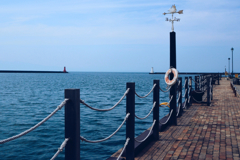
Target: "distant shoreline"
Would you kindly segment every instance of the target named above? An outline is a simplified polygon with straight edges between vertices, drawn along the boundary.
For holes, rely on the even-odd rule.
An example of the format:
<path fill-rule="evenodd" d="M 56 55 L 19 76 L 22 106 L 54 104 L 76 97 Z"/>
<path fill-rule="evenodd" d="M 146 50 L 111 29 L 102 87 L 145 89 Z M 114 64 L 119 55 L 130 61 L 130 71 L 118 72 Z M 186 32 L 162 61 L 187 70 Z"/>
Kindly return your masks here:
<path fill-rule="evenodd" d="M 34 71 L 20 70 L 0 70 L 0 73 L 67 73 L 69 72 L 57 71 Z"/>

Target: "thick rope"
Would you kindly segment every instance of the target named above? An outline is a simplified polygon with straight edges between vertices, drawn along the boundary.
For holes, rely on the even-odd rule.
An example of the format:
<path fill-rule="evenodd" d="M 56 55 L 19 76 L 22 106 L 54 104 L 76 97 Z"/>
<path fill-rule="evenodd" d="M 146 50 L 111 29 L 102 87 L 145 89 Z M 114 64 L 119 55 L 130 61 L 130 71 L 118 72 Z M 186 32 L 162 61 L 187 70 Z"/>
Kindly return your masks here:
<path fill-rule="evenodd" d="M 128 118 L 130 114 L 129 112 L 125 117 L 124 121 L 122 123 L 117 129 L 117 130 L 107 137 L 103 139 L 94 141 L 85 139 L 84 137 L 80 136 L 80 139 L 86 142 L 93 143 L 97 143 L 105 141 L 109 139 L 119 131 L 125 122 Z"/>
<path fill-rule="evenodd" d="M 203 93 L 207 90 L 205 89 L 206 90 L 202 91 L 199 92 L 195 90 L 194 92 L 196 93 L 200 93 L 198 94 Z"/>
<path fill-rule="evenodd" d="M 192 79 L 195 83 L 195 84 L 199 85 L 199 82 L 197 82 L 193 79 Z"/>
<path fill-rule="evenodd" d="M 187 91 L 187 89 L 185 89 L 185 93 L 184 96 L 181 97 L 185 98 Z"/>
<path fill-rule="evenodd" d="M 58 147 L 58 150 L 51 159 L 52 160 L 53 160 L 58 156 L 60 152 L 62 152 L 66 145 L 68 140 L 70 139 L 68 138 L 66 138 L 62 143 L 60 147 L 59 149 Z"/>
<path fill-rule="evenodd" d="M 144 142 L 150 135 L 152 131 L 153 127 L 155 124 L 156 120 L 154 120 L 150 130 L 147 136 L 142 140 L 140 140 L 140 141 L 135 138 L 135 142 L 136 141 L 140 143 Z"/>
<path fill-rule="evenodd" d="M 37 124 L 29 129 L 19 134 L 6 139 L 0 141 L 0 144 L 2 144 L 16 139 L 22 137 L 22 136 L 27 134 L 28 133 L 32 131 L 48 120 L 50 118 L 59 110 L 65 105 L 68 100 L 69 99 L 66 99 L 58 106 L 57 107 L 54 111 L 41 121 Z"/>
<path fill-rule="evenodd" d="M 130 139 L 131 138 L 127 138 L 123 148 L 120 154 L 117 159 L 118 160 L 119 160 L 119 157 L 120 159 L 126 147 L 127 146 Z"/>
<path fill-rule="evenodd" d="M 161 89 L 160 85 L 159 88 L 162 92 L 168 92 L 171 88 L 173 86 L 171 86 L 166 90 Z"/>
<path fill-rule="evenodd" d="M 167 122 L 161 123 L 159 120 L 159 123 L 163 124 L 163 125 L 167 123 L 169 120 L 172 114 L 173 110 L 171 110 L 170 114 L 167 120 L 165 121 Z"/>
<path fill-rule="evenodd" d="M 179 102 L 178 108 L 178 112 L 176 116 L 178 116 L 180 111 L 181 104 Z"/>
<path fill-rule="evenodd" d="M 135 116 L 136 118 L 141 120 L 145 119 L 151 114 L 153 110 L 156 105 L 156 102 L 154 102 L 152 109 L 150 111 L 145 117 L 141 118 L 137 116 L 136 117 L 136 113 Z"/>
<path fill-rule="evenodd" d="M 179 79 L 178 86 L 180 86 L 181 81 Z"/>
<path fill-rule="evenodd" d="M 191 96 L 189 96 L 188 103 L 190 102 Z"/>
<path fill-rule="evenodd" d="M 84 104 L 84 105 L 93 110 L 100 111 L 109 111 L 115 108 L 124 98 L 128 93 L 130 89 L 129 87 L 124 94 L 118 102 L 112 107 L 108 109 L 100 109 L 94 108 L 87 104 L 81 99 L 80 98 L 80 103 Z"/>
<path fill-rule="evenodd" d="M 181 94 L 181 92 L 179 92 L 177 103 L 179 102 Z"/>
<path fill-rule="evenodd" d="M 186 102 L 188 101 L 185 100 L 183 109 L 187 108 L 186 107 Z"/>
<path fill-rule="evenodd" d="M 142 96 L 138 95 L 135 91 L 135 93 L 139 98 L 145 98 L 150 95 L 150 94 L 153 90 L 155 88 L 156 84 L 154 84 L 152 88 L 148 94 L 144 96 Z"/>
<path fill-rule="evenodd" d="M 194 101 L 196 101 L 198 103 L 203 103 L 203 101 L 198 101 L 193 97 L 192 97 Z"/>
<path fill-rule="evenodd" d="M 171 100 L 172 102 L 173 95 L 172 95 L 170 100 L 169 100 L 168 104 L 170 104 Z"/>

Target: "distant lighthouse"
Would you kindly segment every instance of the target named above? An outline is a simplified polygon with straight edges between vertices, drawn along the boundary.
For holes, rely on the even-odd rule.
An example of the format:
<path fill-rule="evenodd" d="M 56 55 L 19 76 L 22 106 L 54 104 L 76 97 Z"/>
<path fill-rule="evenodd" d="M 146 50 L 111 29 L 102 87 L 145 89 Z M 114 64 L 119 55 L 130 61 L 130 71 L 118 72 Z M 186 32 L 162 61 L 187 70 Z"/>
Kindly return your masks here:
<path fill-rule="evenodd" d="M 63 72 L 66 73 L 66 67 L 64 65 L 64 68 Z"/>
<path fill-rule="evenodd" d="M 153 67 L 152 66 L 151 71 L 150 73 L 154 73 Z"/>

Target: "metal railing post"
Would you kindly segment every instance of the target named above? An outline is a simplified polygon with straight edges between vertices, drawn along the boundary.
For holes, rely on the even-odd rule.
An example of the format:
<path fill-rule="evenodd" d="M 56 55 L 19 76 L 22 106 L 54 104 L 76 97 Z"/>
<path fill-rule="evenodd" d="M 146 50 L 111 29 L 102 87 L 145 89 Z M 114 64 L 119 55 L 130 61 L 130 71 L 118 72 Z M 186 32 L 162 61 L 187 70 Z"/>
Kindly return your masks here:
<path fill-rule="evenodd" d="M 179 79 L 180 83 L 178 89 L 178 94 L 180 98 L 179 99 L 178 105 L 180 108 L 178 117 L 179 116 L 181 116 L 183 111 L 182 104 L 182 77 L 177 78 Z"/>
<path fill-rule="evenodd" d="M 80 160 L 80 89 L 65 89 L 65 98 L 69 99 L 66 104 L 65 107 L 65 138 L 69 138 L 69 140 L 65 148 L 65 160 Z"/>
<path fill-rule="evenodd" d="M 200 88 L 200 82 L 199 84 L 200 79 L 199 76 L 195 76 L 195 83 L 196 81 L 195 86 L 195 90 L 199 90 Z"/>
<path fill-rule="evenodd" d="M 188 107 L 188 77 L 185 77 L 185 79 L 186 83 L 184 92 L 185 96 L 186 106 L 187 109 Z M 186 95 L 185 93 L 186 91 Z"/>
<path fill-rule="evenodd" d="M 191 100 L 192 96 L 191 98 L 192 94 L 191 96 L 192 86 L 192 77 L 190 75 L 189 80 L 189 98 L 188 96 L 189 100 L 188 98 L 189 106 L 193 105 L 191 103 Z"/>
<path fill-rule="evenodd" d="M 130 88 L 130 89 L 126 97 L 126 114 L 130 113 L 130 114 L 126 122 L 126 139 L 129 138 L 131 138 L 130 139 L 127 146 L 126 147 L 126 160 L 134 160 L 134 156 L 135 156 L 134 152 L 135 136 L 135 83 L 133 82 L 128 82 L 126 86 L 126 89 Z"/>
<path fill-rule="evenodd" d="M 159 140 L 159 100 L 160 102 L 159 97 L 160 97 L 159 86 L 159 80 L 155 80 L 153 81 L 153 85 L 156 84 L 156 85 L 153 91 L 153 103 L 156 102 L 155 106 L 153 110 L 153 121 L 156 120 L 155 124 L 153 128 L 153 132 L 154 140 Z"/>
<path fill-rule="evenodd" d="M 207 77 L 207 106 L 210 106 L 210 77 Z"/>
<path fill-rule="evenodd" d="M 211 82 L 210 86 L 211 86 L 210 90 L 211 88 L 210 92 L 211 90 L 211 100 L 213 100 L 213 84 Z M 213 79 L 212 76 L 211 79 Z"/>
<path fill-rule="evenodd" d="M 177 83 L 175 83 L 175 84 L 171 86 L 170 93 L 170 99 L 172 98 L 171 102 L 170 100 L 170 104 L 169 117 L 170 115 L 171 110 L 172 110 L 172 114 L 170 118 L 170 124 L 173 125 L 177 125 L 177 118 L 176 113 L 177 115 L 176 108 L 176 89 Z"/>

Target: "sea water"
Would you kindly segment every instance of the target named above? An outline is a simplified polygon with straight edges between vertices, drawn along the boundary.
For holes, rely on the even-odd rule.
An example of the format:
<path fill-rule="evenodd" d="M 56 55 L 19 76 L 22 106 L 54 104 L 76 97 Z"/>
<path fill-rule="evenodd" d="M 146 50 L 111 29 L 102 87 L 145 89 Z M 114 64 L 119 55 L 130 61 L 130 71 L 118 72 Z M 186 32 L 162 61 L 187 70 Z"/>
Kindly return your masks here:
<path fill-rule="evenodd" d="M 167 86 L 163 79 L 165 75 L 154 75 L 146 73 L 116 73 L 94 72 L 71 72 L 67 74 L 61 74 L 9 73 L 0 73 L 0 140 L 16 135 L 28 129 L 38 123 L 52 112 L 64 99 L 64 89 L 73 88 L 80 89 L 80 98 L 92 107 L 101 109 L 112 107 L 123 95 L 126 90 L 126 82 L 135 82 L 135 90 L 140 95 L 145 95 L 153 88 L 153 80 L 160 80 L 160 86 L 165 90 Z M 16 159 L 20 160 L 49 159 L 53 156 L 64 140 L 64 107 L 46 122 L 36 129 L 20 138 L 0 145 L 0 160 L 10 159 L 12 160 Z M 101 112 L 92 110 L 81 104 L 80 107 L 80 125 L 81 131 L 80 135 L 90 140 L 96 140 L 105 138 L 114 132 L 122 122 L 126 114 L 126 98 L 114 109 L 107 112 Z M 118 150 L 123 147 L 125 140 L 125 125 L 111 138 L 104 142 L 94 144 L 85 142 L 81 142 L 80 152 L 82 160 L 93 159 L 106 159 Z M 135 97 L 136 106 L 135 104 L 136 116 L 143 117 L 151 110 L 153 102 L 152 92 L 149 96 L 143 99 Z M 140 120 L 136 119 L 135 128 L 136 137 L 152 125 L 152 113 L 146 120 Z M 160 92 L 160 102 L 169 102 L 169 93 Z M 164 108 L 160 108 L 160 118 L 169 113 L 169 107 Z M 64 159 L 64 151 L 58 155 L 57 159 Z"/>

